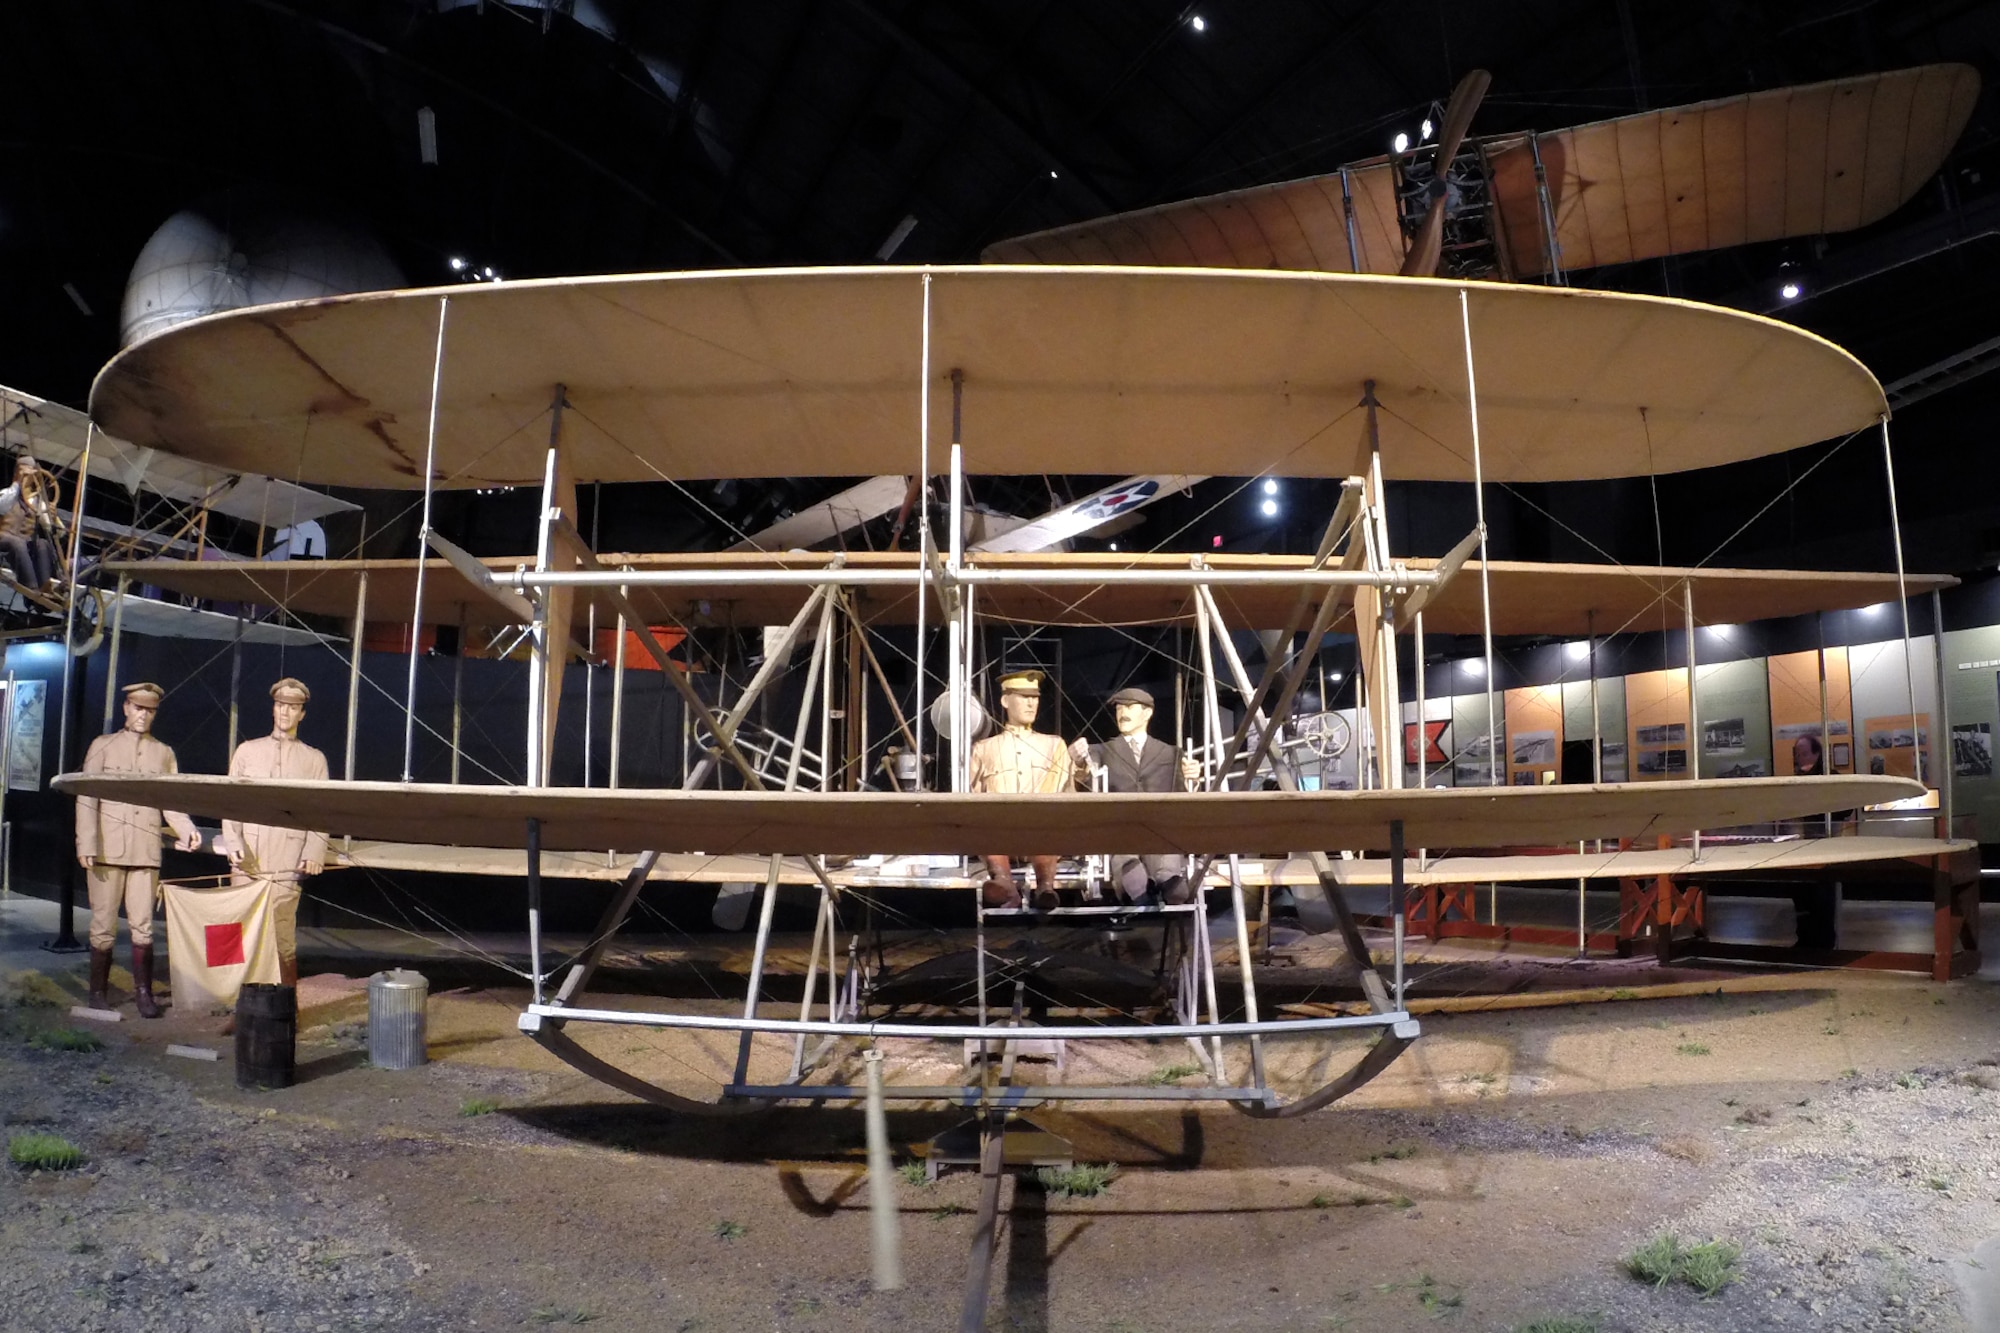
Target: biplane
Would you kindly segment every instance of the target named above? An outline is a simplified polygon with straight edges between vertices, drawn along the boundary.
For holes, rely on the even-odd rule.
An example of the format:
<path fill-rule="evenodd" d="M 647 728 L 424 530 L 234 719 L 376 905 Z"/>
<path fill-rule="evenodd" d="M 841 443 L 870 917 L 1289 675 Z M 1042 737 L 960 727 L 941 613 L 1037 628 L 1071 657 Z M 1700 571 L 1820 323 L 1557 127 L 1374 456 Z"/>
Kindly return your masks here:
<path fill-rule="evenodd" d="M 25 588 L 12 570 L 0 570 L 0 586 L 12 593 L 25 623 L 4 633 L 12 638 L 70 634 L 73 654 L 84 657 L 97 648 L 114 621 L 136 631 L 163 636 L 226 639 L 242 634 L 252 641 L 305 641 L 308 637 L 277 622 L 245 625 L 228 615 L 129 594 L 125 585 L 96 577 L 97 566 L 143 558 L 230 558 L 229 552 L 210 541 L 210 521 L 218 515 L 255 528 L 259 556 L 267 533 L 278 533 L 359 508 L 349 501 L 264 475 L 226 472 L 153 448 L 140 448 L 94 430 L 83 411 L 0 385 L 0 446 L 37 464 L 35 509 L 55 550 L 59 582 L 53 589 Z M 121 517 L 88 513 L 72 522 L 82 507 L 79 494 L 92 483 L 113 486 L 120 495 Z"/>
<path fill-rule="evenodd" d="M 412 632 L 455 614 L 526 627 L 532 650 L 522 785 L 64 776 L 61 790 L 352 837 L 378 859 L 525 870 L 530 992 L 520 1029 L 565 1062 L 631 1094 L 682 1112 L 737 1113 L 781 1102 L 903 1101 L 964 1106 L 981 1116 L 992 1207 L 1010 1113 L 1077 1101 L 1221 1103 L 1258 1118 L 1304 1115 L 1366 1084 L 1418 1039 L 1403 949 L 1408 892 L 1434 852 L 1612 845 L 1481 870 L 1567 878 L 1698 860 L 1702 831 L 1795 820 L 1922 795 L 1921 782 L 1870 774 L 1432 790 L 1404 765 L 1400 640 L 1444 627 L 1493 635 L 1520 626 L 1599 631 L 1664 604 L 1694 623 L 1697 598 L 1735 618 L 1894 599 L 1941 583 L 1907 576 L 1511 565 L 1486 559 L 1483 522 L 1440 560 L 1400 558 L 1389 546 L 1389 480 L 1552 481 L 1701 468 L 1888 426 L 1882 386 L 1843 350 L 1790 325 L 1686 302 L 1561 288 L 1368 275 L 1174 268 L 985 265 L 678 273 L 372 294 L 235 312 L 196 321 L 126 349 L 98 377 L 90 413 L 104 432 L 233 471 L 294 459 L 293 482 L 412 490 L 539 485 L 538 547 L 531 561 L 479 561 L 424 526 L 425 558 L 311 564 L 153 560 L 104 570 L 197 597 L 279 601 L 300 610 L 404 617 Z M 968 758 L 990 624 L 1191 625 L 1191 741 L 1206 776 L 1196 792 L 1001 796 L 968 790 Z M 1335 478 L 1340 492 L 1312 555 L 982 553 L 965 543 L 966 477 L 1078 471 L 1117 475 Z M 943 479 L 942 539 L 919 505 L 917 552 L 630 554 L 593 550 L 575 522 L 579 483 L 809 475 Z M 655 661 L 696 721 L 704 752 L 679 789 L 553 787 L 549 781 L 559 688 L 578 619 L 592 608 Z M 591 996 L 600 961 L 653 877 L 761 881 L 749 982 L 740 1009 Z M 1260 1006 L 1250 946 L 1245 858 L 1299 848 L 1363 998 L 1332 1013 Z M 1187 857 L 1195 903 L 988 909 L 970 889 L 966 860 L 997 849 L 1069 855 L 1107 849 Z M 1050 951 L 1012 948 L 1026 919 L 1090 921 L 1093 912 L 1157 927 L 1173 944 L 1157 998 L 1124 1007 L 1030 1006 Z M 975 973 L 963 989 L 889 1003 L 878 956 L 839 947 L 875 888 L 891 883 L 960 893 Z M 1274 754 L 1324 637 L 1339 626 L 1360 645 L 1360 791 L 1307 790 Z M 847 728 L 868 755 L 894 739 L 935 760 L 889 790 L 835 790 L 833 662 L 874 658 L 870 638 L 893 632 L 915 660 L 890 726 Z M 781 626 L 758 672 L 733 700 L 706 694 L 653 627 L 711 598 L 737 602 L 742 623 Z M 1015 1056 L 1028 1040 L 1106 1047 L 1147 1039 L 1185 1042 L 1205 1073 L 1199 1083 L 1090 1078 L 1087 1064 L 1038 1082 Z M 710 1087 L 668 1086 L 623 1066 L 608 1035 L 638 1028 L 700 1034 L 734 1046 Z M 788 881 L 819 894 L 804 1002 L 782 1014 L 763 995 L 775 900 Z M 584 949 L 558 961 L 543 950 L 542 903 L 558 871 L 621 881 Z M 1960 851 L 1939 840 L 1839 837 L 1766 848 L 1795 864 Z M 759 745 L 751 708 L 810 642 L 790 735 Z M 1387 884 L 1391 928 L 1370 939 L 1347 895 L 1370 880 Z M 1279 632 L 1255 673 L 1230 631 Z M 1001 1057 L 960 1066 L 964 1045 Z"/>
<path fill-rule="evenodd" d="M 1887 217 L 1934 175 L 1970 118 L 1981 84 L 1970 65 L 1938 64 L 1777 89 L 1640 113 L 1556 131 L 1471 135 L 1472 122 L 1491 80 L 1483 70 L 1465 75 L 1420 142 L 1320 175 L 1162 205 L 995 242 L 983 254 L 991 262 L 1170 264 L 1560 282 L 1580 270 L 1767 241 L 1850 231 Z"/>

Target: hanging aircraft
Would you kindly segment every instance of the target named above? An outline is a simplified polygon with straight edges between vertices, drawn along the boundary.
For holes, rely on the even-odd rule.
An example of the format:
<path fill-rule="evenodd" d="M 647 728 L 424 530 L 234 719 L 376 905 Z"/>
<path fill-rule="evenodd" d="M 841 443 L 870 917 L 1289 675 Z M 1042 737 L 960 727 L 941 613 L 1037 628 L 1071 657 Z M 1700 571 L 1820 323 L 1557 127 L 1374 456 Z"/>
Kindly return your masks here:
<path fill-rule="evenodd" d="M 983 252 L 987 262 L 1178 265 L 1562 282 L 1581 270 L 1712 249 L 1853 230 L 1888 216 L 1934 175 L 1968 122 L 1980 90 L 1979 73 L 1954 62 L 1872 74 L 1649 111 L 1556 131 L 1472 135 L 1470 125 L 1491 83 L 1485 70 L 1466 74 L 1432 123 L 1437 137 L 1324 174 L 1122 213 L 996 242 Z"/>

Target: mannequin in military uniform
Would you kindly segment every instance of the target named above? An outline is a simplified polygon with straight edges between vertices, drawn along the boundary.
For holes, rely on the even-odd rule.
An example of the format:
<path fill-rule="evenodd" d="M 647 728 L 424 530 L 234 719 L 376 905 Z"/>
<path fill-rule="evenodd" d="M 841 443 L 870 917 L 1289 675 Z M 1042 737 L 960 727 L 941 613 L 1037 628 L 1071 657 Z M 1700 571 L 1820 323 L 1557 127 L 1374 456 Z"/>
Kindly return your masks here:
<path fill-rule="evenodd" d="M 223 823 L 222 849 L 229 858 L 235 884 L 246 885 L 261 879 L 271 883 L 273 920 L 282 984 L 297 984 L 296 921 L 302 880 L 322 872 L 328 841 L 323 833 L 227 821 Z M 269 736 L 240 743 L 231 759 L 230 777 L 324 780 L 330 775 L 324 753 L 298 739 L 298 730 L 310 697 L 309 689 L 297 679 L 285 678 L 270 686 L 274 728 Z"/>
<path fill-rule="evenodd" d="M 1074 785 L 1074 767 L 1069 753 L 1059 738 L 1032 730 L 1038 715 L 1043 672 L 1030 670 L 1002 673 L 1000 703 L 1005 724 L 999 733 L 971 745 L 969 790 L 1007 794 L 1068 792 Z M 987 907 L 1020 907 L 1022 898 L 1012 872 L 1012 858 L 1004 853 L 983 856 L 990 875 L 981 892 Z M 1044 909 L 1057 906 L 1056 877 L 1059 857 L 1052 855 L 1029 856 L 1035 878 L 1034 906 Z"/>
<path fill-rule="evenodd" d="M 1114 793 L 1169 792 L 1180 790 L 1182 783 L 1199 779 L 1199 765 L 1178 755 L 1171 744 L 1149 736 L 1148 728 L 1155 709 L 1153 697 L 1143 689 L 1129 686 L 1109 697 L 1119 738 L 1094 745 L 1080 739 L 1074 743 L 1070 753 L 1079 766 L 1090 764 L 1106 769 L 1108 789 Z M 1132 902 L 1143 901 L 1149 891 L 1157 891 L 1161 901 L 1177 905 L 1192 901 L 1192 891 L 1178 865 L 1178 857 L 1121 854 L 1112 856 L 1112 879 Z"/>
<path fill-rule="evenodd" d="M 186 814 L 81 796 L 76 801 L 76 849 L 79 862 L 87 873 L 91 908 L 89 1006 L 109 1009 L 108 988 L 120 902 L 124 904 L 130 939 L 136 1008 L 143 1019 L 162 1016 L 153 992 L 152 928 L 158 891 L 162 820 L 172 828 L 179 851 L 198 849 L 202 838 Z M 177 773 L 174 751 L 150 734 L 164 691 L 156 684 L 144 682 L 123 687 L 123 729 L 94 739 L 85 756 L 82 772 L 157 775 Z"/>

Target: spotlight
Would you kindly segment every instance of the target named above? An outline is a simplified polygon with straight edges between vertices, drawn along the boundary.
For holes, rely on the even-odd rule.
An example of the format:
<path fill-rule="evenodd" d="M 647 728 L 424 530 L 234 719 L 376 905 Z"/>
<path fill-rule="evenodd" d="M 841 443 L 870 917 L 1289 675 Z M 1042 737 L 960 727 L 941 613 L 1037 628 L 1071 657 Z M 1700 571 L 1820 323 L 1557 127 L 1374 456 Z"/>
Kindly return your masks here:
<path fill-rule="evenodd" d="M 1219 534 L 1212 535 L 1211 544 L 1213 549 L 1221 549 L 1223 546 L 1223 537 Z"/>
<path fill-rule="evenodd" d="M 1880 615 L 1889 607 L 1889 603 L 1885 602 L 1861 608 L 1860 614 L 1872 618 Z"/>
<path fill-rule="evenodd" d="M 1059 174 L 1057 170 L 1051 169 L 1049 172 L 1049 178 L 1053 180 L 1059 179 Z"/>
<path fill-rule="evenodd" d="M 1785 300 L 1796 300 L 1802 293 L 1802 288 L 1796 280 L 1787 280 L 1780 289 L 1781 295 Z"/>
<path fill-rule="evenodd" d="M 1432 137 L 1434 132 L 1434 124 L 1431 119 L 1425 118 L 1421 125 L 1420 141 L 1428 142 Z"/>
<path fill-rule="evenodd" d="M 1262 485 L 1263 493 L 1268 496 L 1275 496 L 1278 491 L 1278 484 L 1275 479 L 1266 479 Z"/>
<path fill-rule="evenodd" d="M 457 272 L 463 272 L 467 265 L 466 260 L 461 257 L 453 256 L 448 259 L 448 264 L 452 271 Z"/>
<path fill-rule="evenodd" d="M 1461 665 L 1466 674 L 1475 677 L 1483 677 L 1485 673 L 1484 659 L 1476 658 L 1462 660 Z"/>
<path fill-rule="evenodd" d="M 1261 510 L 1264 515 L 1268 517 L 1273 517 L 1277 515 L 1279 507 L 1275 499 L 1265 499 L 1261 505 Z"/>
<path fill-rule="evenodd" d="M 1338 671 L 1333 671 L 1328 674 L 1328 678 L 1331 683 L 1340 683 L 1343 679 L 1343 673 Z"/>
<path fill-rule="evenodd" d="M 1116 551 L 1119 549 L 1117 542 L 1113 541 L 1109 543 L 1109 550 Z"/>
<path fill-rule="evenodd" d="M 1733 636 L 1735 626 L 1726 624 L 1707 626 L 1708 631 L 1713 637 L 1727 640 Z"/>
<path fill-rule="evenodd" d="M 1197 14 L 1191 18 L 1190 23 L 1194 31 L 1198 33 L 1206 31 L 1207 24 L 1205 19 L 1201 16 Z"/>
<path fill-rule="evenodd" d="M 1570 660 L 1579 661 L 1590 656 L 1591 646 L 1588 641 L 1573 641 L 1564 645 L 1565 654 Z"/>
<path fill-rule="evenodd" d="M 1409 135 L 1399 132 L 1392 141 L 1392 151 L 1397 154 L 1402 154 L 1408 151 L 1410 144 Z"/>

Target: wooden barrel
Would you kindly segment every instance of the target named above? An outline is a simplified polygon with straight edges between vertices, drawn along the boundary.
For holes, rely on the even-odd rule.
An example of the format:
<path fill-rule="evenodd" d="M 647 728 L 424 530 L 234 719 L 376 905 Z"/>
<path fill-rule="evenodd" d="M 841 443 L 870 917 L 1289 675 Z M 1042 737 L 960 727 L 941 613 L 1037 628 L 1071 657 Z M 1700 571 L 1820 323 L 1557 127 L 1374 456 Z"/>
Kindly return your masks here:
<path fill-rule="evenodd" d="M 291 1087 L 295 1080 L 295 1049 L 297 1022 L 297 996 L 292 986 L 265 984 L 246 984 L 241 988 L 235 1011 L 235 1055 L 237 1087 L 248 1089 L 270 1089 Z"/>

